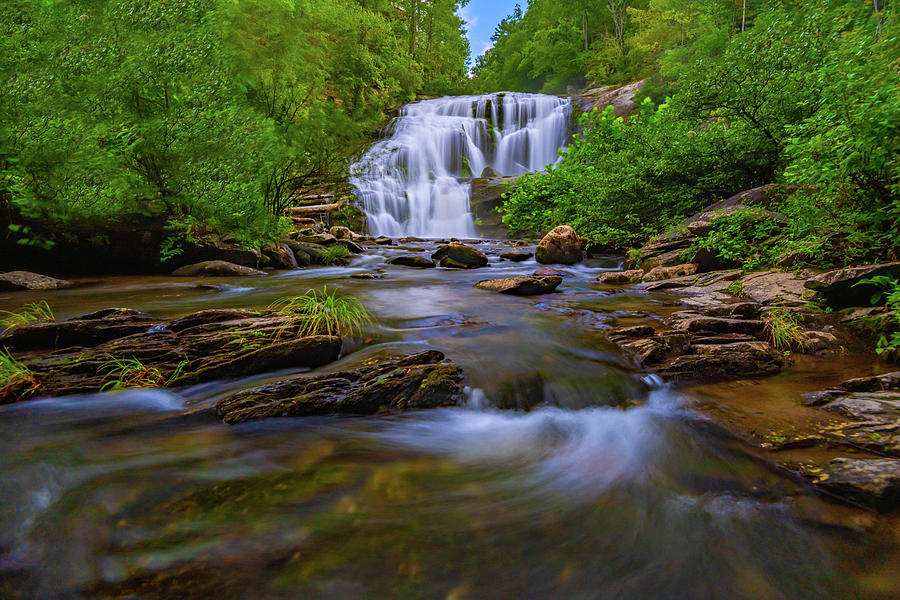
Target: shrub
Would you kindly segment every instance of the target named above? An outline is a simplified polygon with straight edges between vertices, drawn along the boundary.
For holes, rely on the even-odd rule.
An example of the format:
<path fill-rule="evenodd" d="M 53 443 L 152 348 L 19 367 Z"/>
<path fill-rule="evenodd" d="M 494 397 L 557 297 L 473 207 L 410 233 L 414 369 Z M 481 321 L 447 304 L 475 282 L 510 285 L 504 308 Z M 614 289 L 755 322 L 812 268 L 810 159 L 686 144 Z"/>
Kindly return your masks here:
<path fill-rule="evenodd" d="M 882 334 L 877 342 L 876 353 L 895 357 L 900 355 L 900 280 L 889 276 L 882 275 L 862 280 L 857 285 L 869 284 L 881 287 L 881 290 L 872 295 L 871 304 L 878 304 L 883 301 L 892 316 L 898 330 L 889 333 L 890 335 Z"/>

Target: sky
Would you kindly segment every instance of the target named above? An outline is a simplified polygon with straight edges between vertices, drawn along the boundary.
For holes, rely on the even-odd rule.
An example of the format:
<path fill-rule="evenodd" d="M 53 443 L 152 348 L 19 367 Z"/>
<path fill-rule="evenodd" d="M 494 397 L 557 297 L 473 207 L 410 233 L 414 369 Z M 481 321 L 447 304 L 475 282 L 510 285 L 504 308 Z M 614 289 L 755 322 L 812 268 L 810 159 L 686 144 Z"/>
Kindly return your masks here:
<path fill-rule="evenodd" d="M 466 26 L 470 43 L 472 63 L 474 64 L 474 59 L 484 53 L 492 44 L 490 39 L 496 27 L 500 21 L 511 13 L 518 2 L 524 9 L 527 5 L 527 0 L 470 0 L 467 6 L 463 7 L 459 14 L 467 22 Z"/>

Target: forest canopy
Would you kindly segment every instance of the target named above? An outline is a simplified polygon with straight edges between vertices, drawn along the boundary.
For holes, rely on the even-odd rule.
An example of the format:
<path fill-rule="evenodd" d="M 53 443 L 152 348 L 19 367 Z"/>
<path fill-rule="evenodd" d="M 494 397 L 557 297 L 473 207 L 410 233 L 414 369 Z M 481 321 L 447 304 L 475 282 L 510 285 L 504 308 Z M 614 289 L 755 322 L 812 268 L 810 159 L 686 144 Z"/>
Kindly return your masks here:
<path fill-rule="evenodd" d="M 106 0 L 6 0 L 0 10 L 0 203 L 10 222 L 20 218 L 63 223 L 113 220 L 123 214 L 164 215 L 184 230 L 228 231 L 242 244 L 257 246 L 279 234 L 281 212 L 303 186 L 344 174 L 348 161 L 385 120 L 384 110 L 412 100 L 416 94 L 447 94 L 467 84 L 468 45 L 457 9 L 466 2 L 453 0 Z"/>

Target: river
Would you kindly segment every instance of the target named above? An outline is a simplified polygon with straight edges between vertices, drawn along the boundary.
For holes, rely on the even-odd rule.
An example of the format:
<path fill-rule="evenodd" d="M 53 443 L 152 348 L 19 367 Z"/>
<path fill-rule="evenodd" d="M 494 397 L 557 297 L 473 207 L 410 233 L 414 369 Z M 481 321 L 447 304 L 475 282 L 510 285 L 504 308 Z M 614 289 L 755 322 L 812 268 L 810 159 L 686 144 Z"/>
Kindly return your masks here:
<path fill-rule="evenodd" d="M 705 392 L 670 388 L 638 372 L 601 334 L 609 321 L 634 322 L 678 309 L 663 297 L 600 291 L 595 275 L 619 265 L 619 257 L 596 258 L 570 268 L 558 293 L 530 298 L 504 296 L 471 288 L 481 278 L 531 273 L 537 264 L 498 262 L 496 243 L 479 246 L 492 257 L 488 268 L 469 271 L 406 268 L 384 264 L 385 259 L 406 251 L 384 246 L 355 258 L 349 267 L 319 267 L 223 281 L 232 288 L 199 289 L 200 280 L 159 277 L 111 277 L 69 290 L 0 294 L 0 309 L 46 298 L 60 319 L 110 306 L 124 306 L 169 316 L 211 307 L 265 306 L 275 299 L 325 285 L 361 298 L 376 323 L 363 339 L 348 344 L 335 370 L 387 352 L 437 348 L 465 370 L 469 392 L 465 407 L 379 416 L 278 419 L 227 427 L 210 409 L 218 397 L 292 371 L 171 390 L 144 390 L 36 400 L 0 408 L 0 598 L 507 599 L 708 599 L 898 598 L 896 519 L 884 517 L 869 529 L 846 527 L 846 511 L 817 498 L 803 485 L 774 469 L 696 408 L 712 396 L 745 394 L 744 403 L 772 393 L 793 395 L 819 386 L 789 372 L 745 387 L 707 386 Z M 493 408 L 535 393 L 547 404 L 529 412 Z M 348 277 L 363 270 L 384 278 L 368 281 Z"/>

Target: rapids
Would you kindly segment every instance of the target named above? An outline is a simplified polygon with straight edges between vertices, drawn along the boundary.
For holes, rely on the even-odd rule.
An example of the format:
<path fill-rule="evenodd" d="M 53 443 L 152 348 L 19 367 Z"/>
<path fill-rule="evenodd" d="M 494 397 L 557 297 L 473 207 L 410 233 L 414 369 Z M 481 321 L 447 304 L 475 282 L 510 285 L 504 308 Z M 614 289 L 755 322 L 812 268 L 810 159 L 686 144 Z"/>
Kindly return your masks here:
<path fill-rule="evenodd" d="M 514 175 L 540 170 L 557 161 L 559 149 L 564 147 L 569 133 L 571 105 L 569 100 L 554 96 L 505 92 L 480 96 L 447 97 L 406 105 L 386 129 L 386 138 L 374 144 L 358 163 L 351 167 L 351 183 L 367 217 L 369 232 L 373 235 L 435 237 L 474 237 L 475 231 L 469 204 L 471 178 L 480 176 L 488 167 L 502 175 Z"/>
<path fill-rule="evenodd" d="M 211 281 L 160 277 L 114 277 L 84 287 L 48 292 L 0 293 L 0 310 L 45 298 L 61 319 L 114 305 L 172 316 L 211 307 L 264 306 L 277 298 L 326 285 L 360 298 L 376 320 L 365 341 L 348 344 L 344 358 L 323 370 L 345 369 L 386 352 L 437 348 L 465 369 L 470 401 L 463 407 L 389 415 L 265 420 L 229 428 L 209 410 L 220 396 L 292 373 L 288 371 L 164 391 L 143 390 L 38 400 L 0 407 L 0 598 L 384 599 L 699 599 L 890 598 L 899 590 L 892 566 L 897 549 L 877 535 L 828 526 L 834 507 L 748 453 L 745 446 L 693 410 L 698 396 L 642 378 L 601 334 L 611 318 L 639 320 L 641 310 L 677 310 L 662 298 L 630 293 L 607 294 L 593 282 L 598 272 L 618 266 L 615 256 L 568 268 L 560 293 L 532 298 L 507 297 L 472 288 L 478 279 L 531 273 L 537 264 L 498 262 L 496 245 L 481 244 L 492 261 L 486 270 L 409 269 L 384 263 L 404 250 L 382 246 L 354 259 L 349 267 L 310 268 L 255 278 L 222 279 L 234 288 L 211 290 L 197 287 Z M 715 389 L 758 402 L 772 388 L 781 396 L 809 391 L 786 374 L 742 387 L 724 383 Z M 547 404 L 530 412 L 496 410 L 497 399 L 539 393 Z M 368 282 L 348 277 L 365 270 L 385 278 Z"/>

